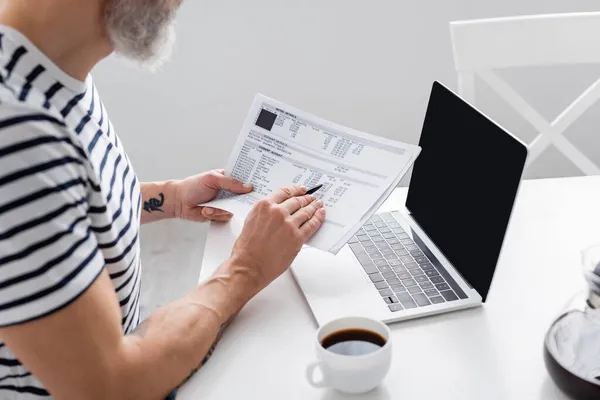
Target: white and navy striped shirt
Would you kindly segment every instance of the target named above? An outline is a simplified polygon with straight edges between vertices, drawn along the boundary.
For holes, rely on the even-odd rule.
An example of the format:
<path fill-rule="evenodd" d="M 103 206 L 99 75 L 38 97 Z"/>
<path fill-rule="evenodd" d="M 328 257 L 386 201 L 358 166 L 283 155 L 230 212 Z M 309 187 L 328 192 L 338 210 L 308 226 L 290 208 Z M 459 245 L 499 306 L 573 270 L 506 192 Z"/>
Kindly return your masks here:
<path fill-rule="evenodd" d="M 60 310 L 78 298 L 94 281 L 105 267 L 109 273 L 121 306 L 123 331 L 128 334 L 139 323 L 139 305 L 141 273 L 139 241 L 141 194 L 136 175 L 109 119 L 90 76 L 82 83 L 63 72 L 22 35 L 11 28 L 0 26 L 0 326 L 9 326 L 40 318 Z M 49 396 L 43 386 L 16 358 L 7 346 L 0 342 L 0 399 L 35 399 Z"/>

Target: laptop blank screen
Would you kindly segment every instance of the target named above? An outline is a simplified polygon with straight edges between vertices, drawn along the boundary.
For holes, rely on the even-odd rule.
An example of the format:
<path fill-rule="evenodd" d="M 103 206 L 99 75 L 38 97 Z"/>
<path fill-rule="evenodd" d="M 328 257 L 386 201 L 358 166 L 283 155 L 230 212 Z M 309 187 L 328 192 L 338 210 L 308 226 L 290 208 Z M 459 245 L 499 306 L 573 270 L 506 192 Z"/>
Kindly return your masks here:
<path fill-rule="evenodd" d="M 521 143 L 436 81 L 433 87 L 419 144 L 422 150 L 414 165 L 406 205 L 414 219 L 453 265 L 485 300 L 487 296 L 500 252 L 527 155 L 527 148 Z"/>

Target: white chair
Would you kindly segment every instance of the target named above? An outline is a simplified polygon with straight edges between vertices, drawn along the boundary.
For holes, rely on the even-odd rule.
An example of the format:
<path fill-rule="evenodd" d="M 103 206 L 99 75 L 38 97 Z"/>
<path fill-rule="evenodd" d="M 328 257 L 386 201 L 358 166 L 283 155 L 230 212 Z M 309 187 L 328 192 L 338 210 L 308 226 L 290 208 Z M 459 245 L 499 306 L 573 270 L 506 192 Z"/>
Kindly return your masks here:
<path fill-rule="evenodd" d="M 451 22 L 450 26 L 455 66 L 458 73 L 458 92 L 467 101 L 475 106 L 475 76 L 481 79 L 531 124 L 538 131 L 538 135 L 529 145 L 528 166 L 540 156 L 550 145 L 554 145 L 557 149 L 586 175 L 600 175 L 600 167 L 591 160 L 562 135 L 566 129 L 600 98 L 600 78 L 595 82 L 551 122 L 546 120 L 511 87 L 492 70 L 521 67 L 600 63 L 600 12 L 580 13 L 528 16 Z"/>

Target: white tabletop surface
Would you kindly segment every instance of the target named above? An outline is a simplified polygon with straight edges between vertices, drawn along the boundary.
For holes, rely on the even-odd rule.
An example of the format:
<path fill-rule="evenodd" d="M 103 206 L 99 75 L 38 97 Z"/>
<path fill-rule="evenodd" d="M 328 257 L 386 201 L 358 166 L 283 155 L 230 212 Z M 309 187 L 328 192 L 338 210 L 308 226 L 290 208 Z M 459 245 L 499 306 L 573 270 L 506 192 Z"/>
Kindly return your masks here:
<path fill-rule="evenodd" d="M 549 378 L 543 362 L 543 340 L 547 328 L 570 297 L 585 286 L 581 273 L 580 250 L 600 240 L 600 176 L 529 181 L 523 182 L 487 303 L 482 307 L 390 325 L 394 347 L 392 367 L 381 387 L 365 395 L 348 397 L 327 389 L 314 389 L 305 380 L 305 366 L 315 359 L 314 351 L 316 323 L 291 273 L 287 272 L 250 302 L 227 331 L 209 362 L 179 390 L 177 399 L 376 399 L 545 399 L 565 399 Z M 201 281 L 228 256 L 240 221 L 229 224 L 211 226 L 206 245 L 201 276 Z M 403 204 L 407 190 L 398 188 L 381 209 L 391 210 Z"/>

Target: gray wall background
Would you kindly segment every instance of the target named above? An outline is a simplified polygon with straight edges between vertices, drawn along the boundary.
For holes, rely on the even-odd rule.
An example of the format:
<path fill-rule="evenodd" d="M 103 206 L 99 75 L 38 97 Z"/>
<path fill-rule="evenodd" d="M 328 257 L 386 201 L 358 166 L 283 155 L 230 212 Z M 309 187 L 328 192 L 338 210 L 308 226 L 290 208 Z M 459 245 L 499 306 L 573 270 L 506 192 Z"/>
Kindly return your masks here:
<path fill-rule="evenodd" d="M 417 144 L 432 80 L 440 80 L 451 88 L 456 89 L 448 22 L 452 20 L 546 13 L 600 10 L 597 0 L 445 0 L 433 1 L 365 0 L 186 0 L 177 19 L 178 40 L 172 61 L 155 75 L 126 67 L 119 59 L 108 58 L 93 71 L 99 90 L 139 176 L 143 181 L 176 178 L 224 166 L 255 93 L 259 92 L 336 122 L 377 135 Z M 144 228 L 144 258 L 156 264 L 154 275 L 146 279 L 149 305 L 161 304 L 195 284 L 206 227 L 170 222 Z M 553 118 L 600 75 L 599 66 L 575 66 L 556 68 L 532 68 L 500 72 L 510 83 L 546 117 Z M 535 135 L 534 130 L 480 82 L 477 91 L 480 107 L 518 136 L 529 142 Z M 600 163 L 599 106 L 594 106 L 566 135 L 596 162 Z M 157 254 L 176 251 L 179 245 L 172 234 L 190 228 L 197 234 L 199 253 L 189 270 L 173 272 L 170 266 L 162 265 Z M 579 175 L 579 171 L 552 148 L 526 173 L 527 178 Z M 168 278 L 172 288 L 165 289 Z"/>

